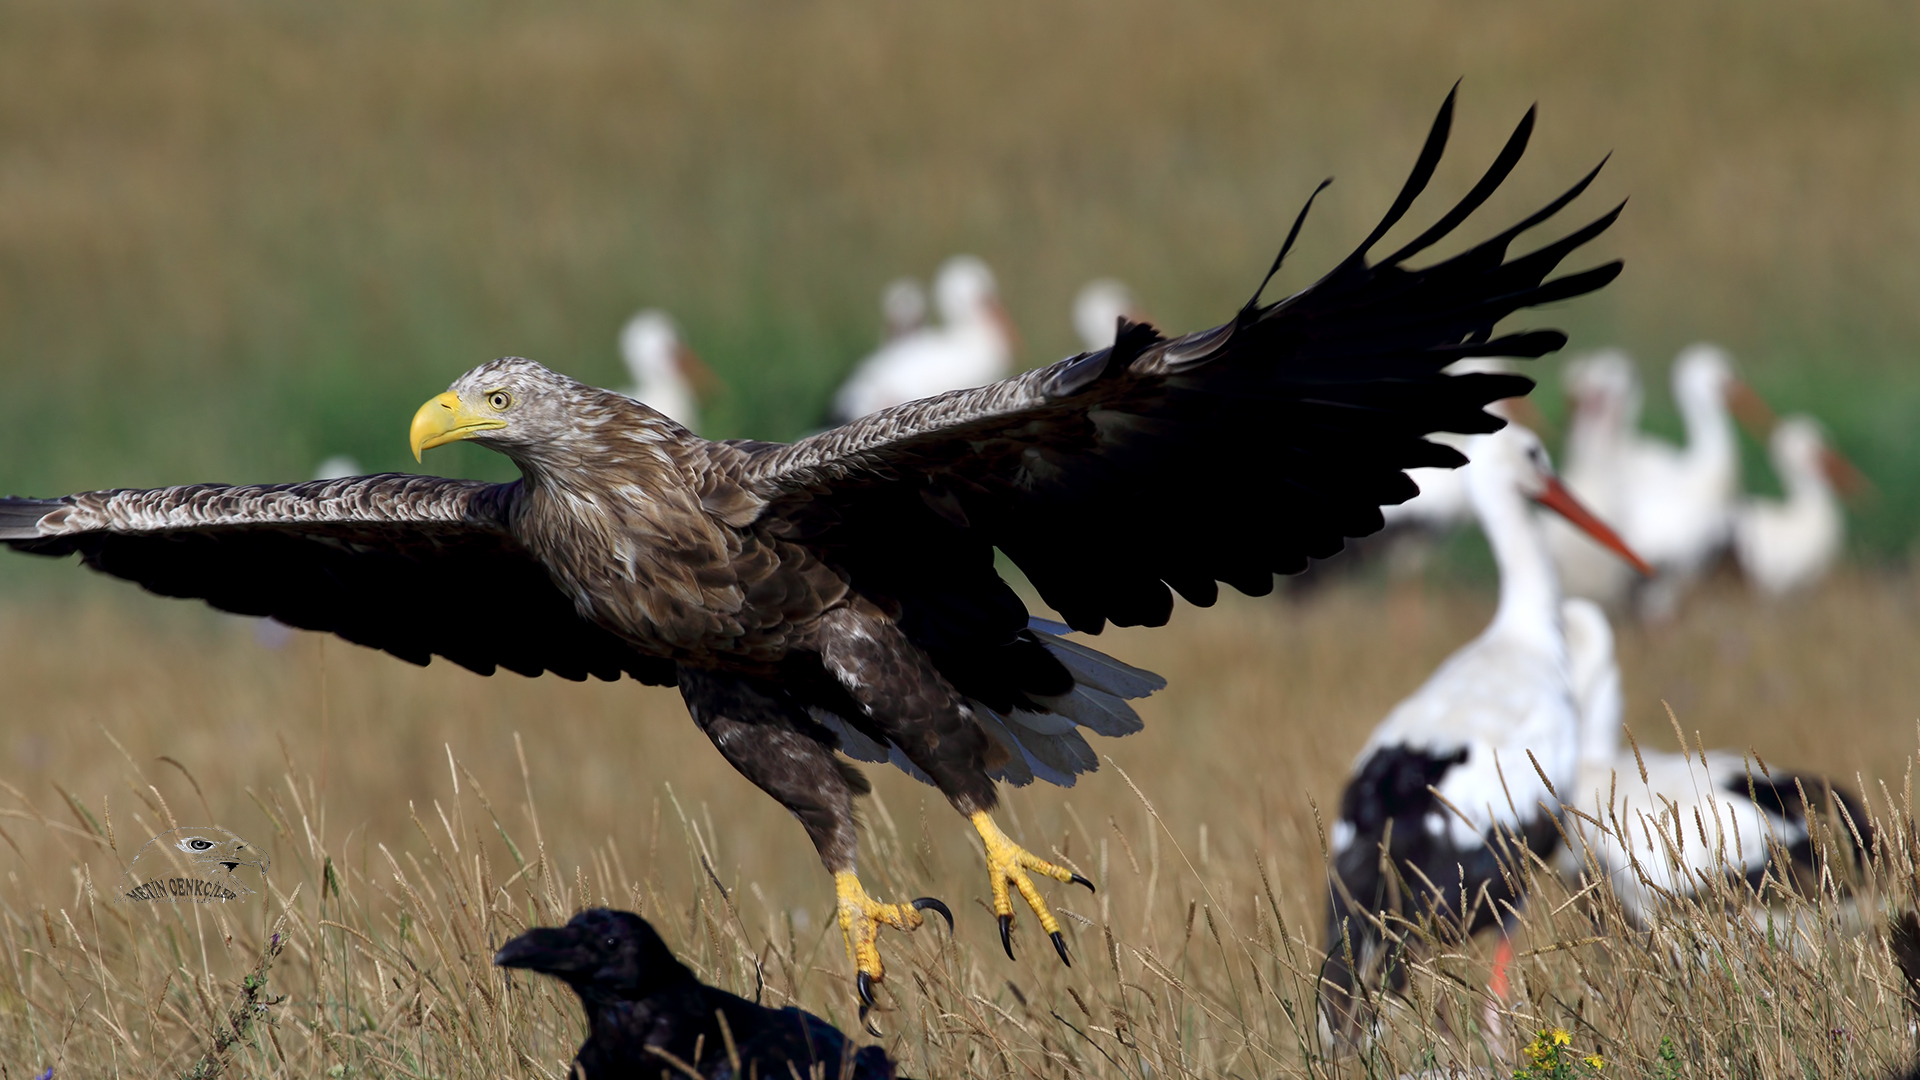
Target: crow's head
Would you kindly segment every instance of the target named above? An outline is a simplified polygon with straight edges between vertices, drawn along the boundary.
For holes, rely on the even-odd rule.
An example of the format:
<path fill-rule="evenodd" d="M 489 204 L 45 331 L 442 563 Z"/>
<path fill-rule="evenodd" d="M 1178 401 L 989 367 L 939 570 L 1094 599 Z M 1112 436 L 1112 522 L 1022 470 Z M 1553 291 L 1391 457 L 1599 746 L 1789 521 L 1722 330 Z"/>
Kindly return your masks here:
<path fill-rule="evenodd" d="M 691 972 L 675 958 L 654 929 L 643 918 L 631 913 L 596 907 L 577 914 L 563 927 L 536 928 L 508 942 L 494 957 L 495 965 L 532 970 L 564 980 L 587 1001 L 638 1000 L 695 979 Z"/>

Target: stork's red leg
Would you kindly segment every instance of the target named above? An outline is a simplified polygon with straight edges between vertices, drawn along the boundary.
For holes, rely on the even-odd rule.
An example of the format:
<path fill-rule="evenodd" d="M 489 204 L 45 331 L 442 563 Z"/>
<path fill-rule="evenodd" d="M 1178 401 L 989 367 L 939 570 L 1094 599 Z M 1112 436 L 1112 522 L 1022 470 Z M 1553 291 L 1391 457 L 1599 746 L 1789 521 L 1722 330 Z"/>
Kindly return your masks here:
<path fill-rule="evenodd" d="M 1514 957 L 1514 950 L 1510 938 L 1503 932 L 1495 951 L 1489 986 L 1491 993 L 1503 1001 L 1509 998 L 1509 984 L 1508 969 Z"/>

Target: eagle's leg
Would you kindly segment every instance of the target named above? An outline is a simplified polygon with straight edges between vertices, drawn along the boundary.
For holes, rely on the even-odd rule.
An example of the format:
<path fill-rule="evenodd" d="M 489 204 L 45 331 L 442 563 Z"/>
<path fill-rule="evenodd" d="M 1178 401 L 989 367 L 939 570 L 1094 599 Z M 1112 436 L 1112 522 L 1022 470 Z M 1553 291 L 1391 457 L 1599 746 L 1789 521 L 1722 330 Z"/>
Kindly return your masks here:
<path fill-rule="evenodd" d="M 874 900 L 867 894 L 854 869 L 850 867 L 834 872 L 838 920 L 849 954 L 856 967 L 856 987 L 861 1003 L 862 1020 L 874 1003 L 873 986 L 884 978 L 884 966 L 878 947 L 878 930 L 883 924 L 905 932 L 917 929 L 925 922 L 920 910 L 931 907 L 941 912 L 951 924 L 951 916 L 944 904 L 931 898 L 921 898 L 909 903 L 885 903 Z"/>
<path fill-rule="evenodd" d="M 925 922 L 920 911 L 931 908 L 945 916 L 951 927 L 952 915 L 941 901 L 924 897 L 908 903 L 879 903 L 867 895 L 856 874 L 857 837 L 853 808 L 854 796 L 869 793 L 869 785 L 859 771 L 832 753 L 838 737 L 815 721 L 777 686 L 726 674 L 680 667 L 678 684 L 692 717 L 734 768 L 790 811 L 803 825 L 835 882 L 838 918 L 856 967 L 862 1019 L 874 1002 L 873 986 L 885 976 L 877 944 L 877 930 L 883 924 L 903 930 L 915 930 Z"/>
<path fill-rule="evenodd" d="M 927 774 L 958 811 L 975 825 L 986 847 L 993 901 L 1003 944 L 1012 958 L 1010 935 L 1013 913 L 1010 889 L 1016 889 L 1034 911 L 1063 961 L 1070 964 L 1059 924 L 1034 885 L 1029 871 L 1093 888 L 1089 880 L 1031 854 L 1008 838 L 989 817 L 998 797 L 990 773 L 1005 761 L 1007 751 L 987 735 L 962 695 L 944 678 L 927 655 L 909 640 L 894 621 L 866 603 L 856 602 L 830 612 L 821 620 L 821 658 L 855 700 L 867 710 L 868 717 L 911 762 Z"/>
<path fill-rule="evenodd" d="M 1063 962 L 1071 965 L 1059 923 L 1033 883 L 1028 871 L 1046 875 L 1064 883 L 1078 883 L 1093 891 L 1094 885 L 1081 875 L 1035 856 L 1006 836 L 984 809 L 971 814 L 971 820 L 984 843 L 991 882 L 993 908 L 999 925 L 1001 940 L 1009 958 L 1013 958 L 1010 931 L 1015 916 L 1009 889 L 1017 890 L 1035 914 Z"/>

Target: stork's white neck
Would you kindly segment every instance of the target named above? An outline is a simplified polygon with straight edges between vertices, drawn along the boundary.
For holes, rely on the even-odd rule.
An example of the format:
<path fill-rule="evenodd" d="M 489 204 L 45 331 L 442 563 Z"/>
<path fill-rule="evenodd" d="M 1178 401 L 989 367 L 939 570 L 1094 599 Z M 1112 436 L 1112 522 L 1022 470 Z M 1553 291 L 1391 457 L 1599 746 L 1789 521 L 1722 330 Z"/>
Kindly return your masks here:
<path fill-rule="evenodd" d="M 1677 400 L 1687 435 L 1686 458 L 1689 466 L 1702 472 L 1724 473 L 1731 478 L 1737 467 L 1737 440 L 1725 398 L 1724 388 L 1718 385 L 1695 382 L 1681 385 Z"/>
<path fill-rule="evenodd" d="M 1500 577 L 1499 607 L 1487 635 L 1511 635 L 1519 640 L 1542 643 L 1564 658 L 1565 647 L 1559 612 L 1560 588 L 1540 524 L 1512 477 L 1504 468 L 1487 468 L 1469 476 L 1469 489 L 1474 508 L 1492 549 Z"/>

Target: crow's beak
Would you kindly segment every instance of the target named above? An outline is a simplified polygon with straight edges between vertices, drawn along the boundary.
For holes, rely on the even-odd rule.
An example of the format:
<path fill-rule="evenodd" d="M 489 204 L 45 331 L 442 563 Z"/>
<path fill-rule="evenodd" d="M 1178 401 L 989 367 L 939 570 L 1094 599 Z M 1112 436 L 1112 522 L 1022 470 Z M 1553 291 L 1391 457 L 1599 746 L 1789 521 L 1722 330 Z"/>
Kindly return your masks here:
<path fill-rule="evenodd" d="M 567 927 L 535 928 L 511 940 L 496 953 L 493 961 L 497 966 L 524 969 L 563 978 L 592 970 L 593 959 L 585 949 L 579 932 Z"/>

